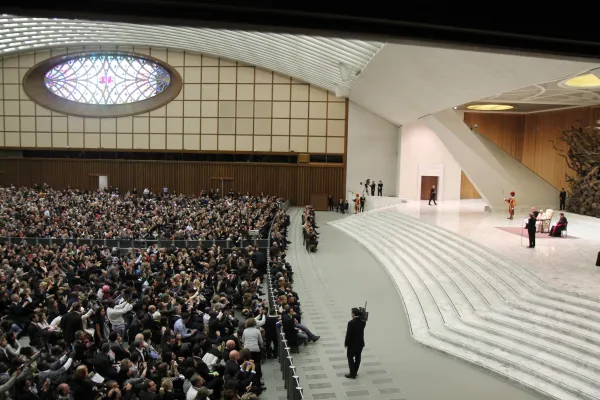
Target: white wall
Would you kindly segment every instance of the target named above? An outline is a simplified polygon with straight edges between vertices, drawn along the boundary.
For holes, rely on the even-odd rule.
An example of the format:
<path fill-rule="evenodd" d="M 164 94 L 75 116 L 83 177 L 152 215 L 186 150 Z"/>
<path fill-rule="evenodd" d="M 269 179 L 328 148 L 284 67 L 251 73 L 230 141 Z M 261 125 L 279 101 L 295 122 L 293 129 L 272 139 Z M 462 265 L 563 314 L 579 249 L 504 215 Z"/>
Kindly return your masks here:
<path fill-rule="evenodd" d="M 450 109 L 445 111 L 424 117 L 421 121 L 429 127 L 427 131 L 434 132 L 445 151 L 453 155 L 483 198 L 492 208 L 497 210 L 505 207 L 504 199 L 512 191 L 516 191 L 517 206 L 518 210 L 527 209 L 532 206 L 544 209 L 550 207 L 557 207 L 558 190 L 479 133 L 473 132 L 464 122 L 462 114 Z M 460 194 L 460 168 L 458 168 L 458 186 Z"/>
<path fill-rule="evenodd" d="M 438 185 L 438 201 L 460 200 L 461 168 L 439 139 L 434 131 L 421 121 L 416 121 L 404 125 L 398 129 L 400 138 L 399 189 L 399 197 L 415 201 L 420 200 L 420 176 L 439 176 Z"/>
<path fill-rule="evenodd" d="M 347 189 L 355 192 L 362 191 L 359 183 L 364 181 L 368 178 L 377 182 L 381 180 L 384 184 L 383 191 L 384 196 L 396 196 L 396 190 L 398 158 L 398 140 L 397 127 L 362 107 L 350 102 L 349 106 L 348 125 L 347 168 L 346 185 Z M 346 197 L 351 198 L 348 191 Z"/>

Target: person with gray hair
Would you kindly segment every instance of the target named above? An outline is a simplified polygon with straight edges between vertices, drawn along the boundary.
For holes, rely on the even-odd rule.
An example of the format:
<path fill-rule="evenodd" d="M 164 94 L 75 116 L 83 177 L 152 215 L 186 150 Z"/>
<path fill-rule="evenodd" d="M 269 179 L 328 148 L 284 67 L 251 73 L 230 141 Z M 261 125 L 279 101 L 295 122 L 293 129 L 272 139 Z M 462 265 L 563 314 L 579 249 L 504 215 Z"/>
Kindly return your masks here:
<path fill-rule="evenodd" d="M 262 377 L 261 358 L 261 349 L 263 345 L 262 335 L 260 331 L 257 327 L 256 319 L 251 317 L 251 318 L 246 319 L 245 326 L 247 327 L 245 328 L 242 336 L 242 340 L 244 347 L 250 350 L 252 358 L 256 367 L 255 371 L 258 379 L 260 380 Z"/>

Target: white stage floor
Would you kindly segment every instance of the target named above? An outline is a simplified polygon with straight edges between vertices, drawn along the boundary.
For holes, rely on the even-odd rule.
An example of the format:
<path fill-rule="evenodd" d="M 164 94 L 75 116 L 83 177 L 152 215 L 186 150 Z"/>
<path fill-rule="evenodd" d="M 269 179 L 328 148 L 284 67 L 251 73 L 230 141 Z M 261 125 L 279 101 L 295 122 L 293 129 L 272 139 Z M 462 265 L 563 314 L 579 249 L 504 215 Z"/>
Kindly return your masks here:
<path fill-rule="evenodd" d="M 517 215 L 514 220 L 507 220 L 505 212 L 484 212 L 484 203 L 480 200 L 468 200 L 440 202 L 437 206 L 429 206 L 427 201 L 401 203 L 401 198 L 366 198 L 368 203 L 384 206 L 388 209 L 392 208 L 397 212 L 409 215 L 456 232 L 496 251 L 518 264 L 526 268 L 545 282 L 560 289 L 572 291 L 581 294 L 600 298 L 600 268 L 595 266 L 596 257 L 600 248 L 600 219 L 565 213 L 569 223 L 568 235 L 578 239 L 552 238 L 536 240 L 536 249 L 529 249 L 526 236 L 522 241 L 519 235 L 497 229 L 498 227 L 517 228 L 521 226 L 523 217 Z"/>

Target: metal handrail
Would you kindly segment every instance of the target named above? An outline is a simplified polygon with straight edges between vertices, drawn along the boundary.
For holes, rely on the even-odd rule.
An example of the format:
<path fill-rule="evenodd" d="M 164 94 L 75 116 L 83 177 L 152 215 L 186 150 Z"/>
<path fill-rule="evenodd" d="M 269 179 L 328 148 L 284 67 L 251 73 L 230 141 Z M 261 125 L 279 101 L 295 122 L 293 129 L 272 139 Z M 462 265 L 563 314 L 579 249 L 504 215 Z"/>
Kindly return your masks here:
<path fill-rule="evenodd" d="M 96 245 L 112 248 L 118 248 L 122 250 L 141 248 L 146 248 L 152 245 L 158 245 L 158 247 L 168 247 L 173 246 L 179 248 L 195 248 L 201 246 L 207 248 L 215 245 L 225 249 L 230 249 L 236 247 L 241 248 L 250 245 L 257 247 L 267 247 L 270 242 L 269 239 L 245 239 L 238 241 L 229 239 L 223 240 L 169 240 L 121 239 L 93 239 L 71 238 L 55 238 L 33 237 L 0 237 L 0 242 L 11 244 L 22 244 L 24 243 L 38 245 L 51 245 L 55 244 L 60 245 L 71 243 L 78 246 L 85 245 L 95 246 Z"/>
<path fill-rule="evenodd" d="M 300 379 L 291 354 L 291 350 L 285 337 L 282 327 L 278 326 L 277 329 L 278 353 L 278 358 L 284 382 L 284 386 L 287 391 L 287 400 L 304 400 L 303 388 L 300 384 Z M 269 307 L 272 308 L 276 306 L 275 292 L 273 287 L 273 283 L 269 261 L 267 263 L 267 292 L 269 300 Z M 267 260 L 270 260 L 271 234 L 276 217 L 271 222 L 268 236 L 269 244 L 267 251 Z M 288 199 L 281 207 L 286 213 L 290 206 L 290 201 Z"/>

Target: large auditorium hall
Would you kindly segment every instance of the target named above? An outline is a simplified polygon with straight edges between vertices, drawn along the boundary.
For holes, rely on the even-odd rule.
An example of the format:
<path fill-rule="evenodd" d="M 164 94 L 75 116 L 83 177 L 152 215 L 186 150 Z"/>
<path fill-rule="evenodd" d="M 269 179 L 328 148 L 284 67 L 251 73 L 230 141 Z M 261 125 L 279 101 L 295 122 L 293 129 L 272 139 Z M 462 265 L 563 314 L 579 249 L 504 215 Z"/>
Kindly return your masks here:
<path fill-rule="evenodd" d="M 218 20 L 217 10 L 196 21 L 156 5 L 138 13 L 98 11 L 72 13 L 61 4 L 54 10 L 16 8 L 0 17 L 0 399 L 26 400 L 283 400 L 370 399 L 393 400 L 498 400 L 505 399 L 600 400 L 600 219 L 600 59 L 527 52 L 507 37 L 505 49 L 401 39 L 369 32 L 376 25 L 356 24 L 353 34 L 318 21 L 305 31 L 286 18 L 268 20 L 270 7 L 243 25 L 243 10 Z M 180 12 L 188 1 L 171 6 Z"/>

